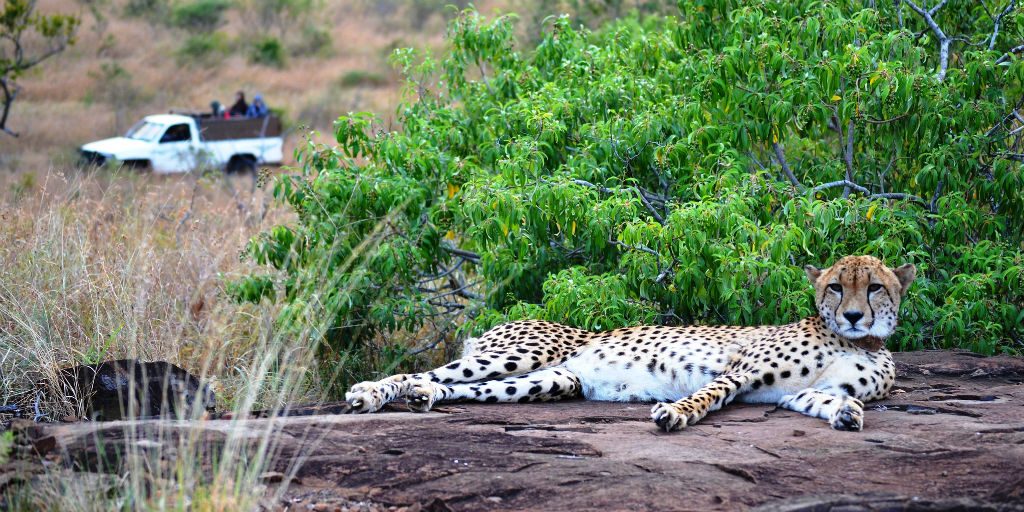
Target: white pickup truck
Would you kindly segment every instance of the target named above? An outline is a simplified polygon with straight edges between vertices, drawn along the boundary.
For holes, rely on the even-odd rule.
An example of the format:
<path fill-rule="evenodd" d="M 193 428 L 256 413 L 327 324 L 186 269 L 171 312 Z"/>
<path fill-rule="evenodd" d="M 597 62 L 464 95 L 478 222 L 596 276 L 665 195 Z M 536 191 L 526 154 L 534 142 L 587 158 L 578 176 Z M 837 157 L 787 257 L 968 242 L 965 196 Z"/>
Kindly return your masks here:
<path fill-rule="evenodd" d="M 189 172 L 200 167 L 221 167 L 230 172 L 251 172 L 260 164 L 280 164 L 283 157 L 283 141 L 281 120 L 274 116 L 255 118 L 219 118 L 204 114 L 172 114 L 147 116 L 132 127 L 125 136 L 100 140 L 83 145 L 80 149 L 82 160 L 87 164 L 101 165 L 111 162 L 119 162 L 125 165 L 146 168 L 158 173 Z"/>

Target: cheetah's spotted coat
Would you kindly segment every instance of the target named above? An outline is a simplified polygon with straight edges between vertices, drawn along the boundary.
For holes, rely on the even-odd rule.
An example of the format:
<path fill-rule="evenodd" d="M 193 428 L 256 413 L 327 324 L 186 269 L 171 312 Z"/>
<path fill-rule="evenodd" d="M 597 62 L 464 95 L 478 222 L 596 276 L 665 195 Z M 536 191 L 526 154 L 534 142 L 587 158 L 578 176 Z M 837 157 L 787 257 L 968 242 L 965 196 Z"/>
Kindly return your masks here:
<path fill-rule="evenodd" d="M 835 430 L 860 430 L 863 425 L 863 401 L 885 398 L 895 379 L 895 365 L 882 343 L 895 329 L 900 301 L 916 274 L 912 264 L 891 270 L 873 256 L 849 256 L 824 270 L 809 266 L 805 269 L 815 288 L 815 300 L 819 315 L 786 325 L 750 327 L 702 326 L 643 326 L 596 333 L 543 321 L 518 321 L 497 326 L 476 339 L 467 340 L 463 358 L 426 373 L 397 375 L 379 381 L 358 383 L 345 395 L 352 412 L 374 412 L 390 401 L 403 396 L 413 411 L 428 411 L 437 401 L 466 400 L 489 402 L 520 402 L 581 396 L 594 400 L 633 401 L 661 401 L 652 407 L 651 418 L 666 431 L 682 429 L 736 399 L 751 403 L 771 403 L 828 421 Z"/>

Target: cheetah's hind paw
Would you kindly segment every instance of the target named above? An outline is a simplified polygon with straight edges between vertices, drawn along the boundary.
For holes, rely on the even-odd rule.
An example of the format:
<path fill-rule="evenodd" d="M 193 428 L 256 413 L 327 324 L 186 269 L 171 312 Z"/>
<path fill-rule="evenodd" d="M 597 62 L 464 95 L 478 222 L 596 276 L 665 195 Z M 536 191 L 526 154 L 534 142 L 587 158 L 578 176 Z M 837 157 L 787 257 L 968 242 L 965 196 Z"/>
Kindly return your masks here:
<path fill-rule="evenodd" d="M 352 386 L 345 396 L 347 407 L 346 413 L 369 413 L 379 411 L 383 406 L 382 394 L 376 382 L 362 382 Z"/>
<path fill-rule="evenodd" d="M 420 381 L 412 384 L 410 390 L 406 396 L 407 401 L 407 405 L 412 412 L 426 412 L 430 411 L 434 403 L 434 384 L 429 381 Z"/>

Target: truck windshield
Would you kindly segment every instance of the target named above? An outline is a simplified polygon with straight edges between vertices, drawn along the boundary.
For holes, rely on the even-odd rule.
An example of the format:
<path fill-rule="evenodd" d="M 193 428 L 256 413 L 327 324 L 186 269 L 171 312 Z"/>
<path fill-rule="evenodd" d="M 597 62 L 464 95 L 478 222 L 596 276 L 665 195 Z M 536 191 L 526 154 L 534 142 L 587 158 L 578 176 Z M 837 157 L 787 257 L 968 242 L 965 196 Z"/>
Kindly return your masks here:
<path fill-rule="evenodd" d="M 153 142 L 159 139 L 164 132 L 166 125 L 148 122 L 144 120 L 137 122 L 126 134 L 127 139 L 128 138 Z"/>

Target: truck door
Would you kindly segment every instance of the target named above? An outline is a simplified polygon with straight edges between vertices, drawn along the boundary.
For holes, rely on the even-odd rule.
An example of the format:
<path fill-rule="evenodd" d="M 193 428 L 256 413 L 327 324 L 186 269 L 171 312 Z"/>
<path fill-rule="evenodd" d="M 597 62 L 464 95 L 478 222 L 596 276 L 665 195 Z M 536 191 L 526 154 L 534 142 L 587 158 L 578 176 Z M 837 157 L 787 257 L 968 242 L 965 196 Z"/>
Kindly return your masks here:
<path fill-rule="evenodd" d="M 155 172 L 186 172 L 191 170 L 194 165 L 195 154 L 190 126 L 186 122 L 169 126 L 161 137 L 157 148 L 154 152 L 152 163 Z"/>

